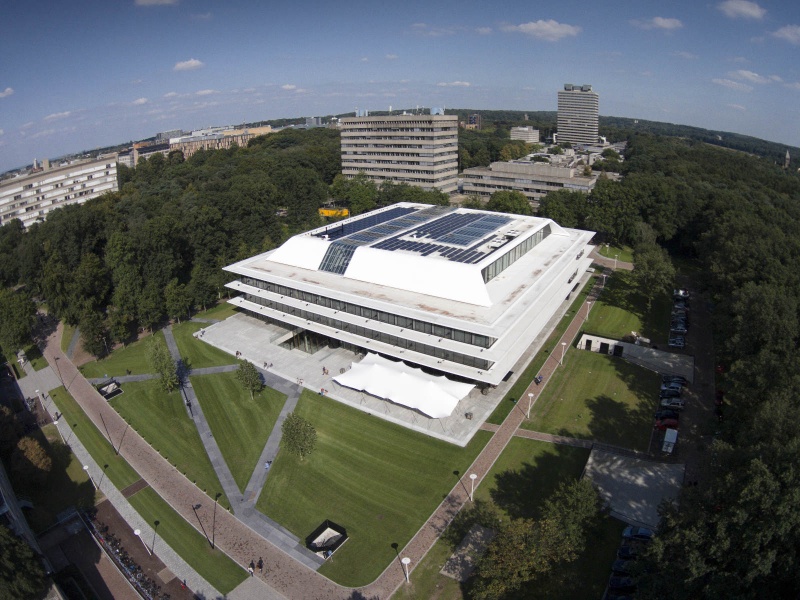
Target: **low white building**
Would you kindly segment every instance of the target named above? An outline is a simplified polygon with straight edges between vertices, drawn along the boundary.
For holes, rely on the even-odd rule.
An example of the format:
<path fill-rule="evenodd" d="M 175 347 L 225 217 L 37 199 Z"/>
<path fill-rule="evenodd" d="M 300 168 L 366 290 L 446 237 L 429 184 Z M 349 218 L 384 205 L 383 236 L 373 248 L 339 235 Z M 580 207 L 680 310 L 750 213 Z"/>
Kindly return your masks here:
<path fill-rule="evenodd" d="M 510 130 L 510 140 L 519 140 L 533 144 L 538 144 L 540 140 L 540 134 L 539 130 L 529 126 L 523 127 L 512 127 Z"/>
<path fill-rule="evenodd" d="M 502 381 L 576 286 L 580 277 L 592 264 L 587 247 L 594 232 L 563 228 L 548 219 L 441 206 L 401 203 L 294 236 L 278 248 L 225 267 L 238 278 L 227 286 L 242 295 L 230 301 L 261 319 L 286 329 L 280 345 L 312 353 L 326 346 L 348 348 L 360 354 L 374 354 L 470 382 L 495 385 Z"/>
<path fill-rule="evenodd" d="M 35 170 L 30 173 L 0 181 L 0 225 L 14 219 L 20 219 L 26 228 L 37 221 L 43 221 L 47 213 L 60 207 L 75 204 L 80 204 L 109 192 L 118 191 L 117 170 L 117 154 L 112 154 L 89 160 L 75 161 L 63 165 Z"/>

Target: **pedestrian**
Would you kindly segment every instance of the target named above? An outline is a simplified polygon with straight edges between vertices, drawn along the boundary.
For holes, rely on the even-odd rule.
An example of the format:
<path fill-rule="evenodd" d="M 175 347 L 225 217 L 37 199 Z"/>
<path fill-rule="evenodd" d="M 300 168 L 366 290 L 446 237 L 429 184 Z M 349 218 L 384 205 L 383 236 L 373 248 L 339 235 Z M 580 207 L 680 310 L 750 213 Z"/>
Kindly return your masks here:
<path fill-rule="evenodd" d="M 250 576 L 253 576 L 254 574 L 255 565 L 253 561 L 251 559 L 248 569 Z"/>
<path fill-rule="evenodd" d="M 266 361 L 264 361 L 263 366 L 264 369 L 267 369 L 268 367 L 268 362 Z"/>
<path fill-rule="evenodd" d="M 263 573 L 263 560 L 260 556 L 257 565 L 260 573 Z"/>

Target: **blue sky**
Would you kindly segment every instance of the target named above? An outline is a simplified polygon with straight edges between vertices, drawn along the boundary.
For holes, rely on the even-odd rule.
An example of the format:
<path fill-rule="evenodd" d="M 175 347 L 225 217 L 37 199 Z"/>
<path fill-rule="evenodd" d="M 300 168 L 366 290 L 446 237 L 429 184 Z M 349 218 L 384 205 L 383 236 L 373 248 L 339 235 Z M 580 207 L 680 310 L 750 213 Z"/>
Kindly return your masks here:
<path fill-rule="evenodd" d="M 281 2 L 222 0 L 90 0 L 29 2 L 5 1 L 0 35 L 0 172 L 40 159 L 152 136 L 160 131 L 352 111 L 355 107 L 380 110 L 420 105 L 486 109 L 556 110 L 557 91 L 566 83 L 590 83 L 600 95 L 600 114 L 680 123 L 747 134 L 800 147 L 800 4 L 794 0 L 731 0 L 654 2 L 649 0 L 536 2 L 532 0 L 363 2 Z"/>

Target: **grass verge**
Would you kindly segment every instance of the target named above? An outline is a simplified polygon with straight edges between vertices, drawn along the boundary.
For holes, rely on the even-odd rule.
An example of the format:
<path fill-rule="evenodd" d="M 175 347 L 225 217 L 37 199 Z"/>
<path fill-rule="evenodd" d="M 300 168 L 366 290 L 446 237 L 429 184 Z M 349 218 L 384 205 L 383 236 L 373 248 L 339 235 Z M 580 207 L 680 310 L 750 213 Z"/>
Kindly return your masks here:
<path fill-rule="evenodd" d="M 479 431 L 465 449 L 409 430 L 304 390 L 295 412 L 310 421 L 316 429 L 318 437 L 316 451 L 303 462 L 284 451 L 279 453 L 256 507 L 303 539 L 327 518 L 347 528 L 349 539 L 319 571 L 343 586 L 360 586 L 373 581 L 396 555 L 392 543 L 403 547 L 443 499 L 473 461 L 490 437 L 488 432 Z"/>
<path fill-rule="evenodd" d="M 223 320 L 238 313 L 240 311 L 234 306 L 226 301 L 222 301 L 214 307 L 202 312 L 195 314 L 194 318 L 212 319 L 219 320 Z"/>
<path fill-rule="evenodd" d="M 124 393 L 111 400 L 110 404 L 151 446 L 201 489 L 211 496 L 223 491 L 194 424 L 187 414 L 180 392 L 164 393 L 155 379 L 142 382 L 132 382 L 123 384 Z M 220 505 L 229 508 L 230 504 L 224 492 L 219 501 Z"/>
<path fill-rule="evenodd" d="M 242 388 L 241 384 L 237 381 L 235 372 L 191 377 L 192 384 L 205 416 L 227 464 L 240 490 L 244 490 L 257 465 L 258 460 L 286 400 L 286 395 L 270 388 L 265 388 L 251 399 L 250 393 Z"/>
<path fill-rule="evenodd" d="M 155 543 L 156 549 L 161 540 L 165 542 L 210 584 L 225 596 L 248 577 L 247 572 L 226 555 L 217 549 L 212 550 L 207 539 L 169 506 L 152 488 L 145 488 L 127 499 L 140 515 L 155 529 L 157 537 Z"/>
<path fill-rule="evenodd" d="M 616 357 L 574 349 L 568 353 L 563 366 L 556 371 L 536 402 L 530 421 L 523 422 L 522 428 L 578 438 L 595 440 L 609 444 L 644 451 L 648 449 L 654 412 L 656 408 L 660 380 L 657 374 Z"/>
<path fill-rule="evenodd" d="M 629 246 L 617 246 L 601 244 L 597 246 L 598 254 L 607 258 L 614 259 L 616 255 L 618 261 L 633 263 L 633 248 Z"/>
<path fill-rule="evenodd" d="M 188 368 L 201 368 L 236 364 L 236 358 L 194 337 L 194 333 L 208 326 L 208 324 L 188 321 L 172 327 L 172 331 L 176 341 L 181 357 Z"/>
<path fill-rule="evenodd" d="M 66 354 L 72 339 L 78 327 L 71 325 L 62 322 L 63 328 L 62 336 L 60 345 L 62 352 Z"/>
<path fill-rule="evenodd" d="M 81 373 L 87 378 L 98 378 L 120 376 L 127 375 L 129 370 L 131 374 L 138 375 L 153 372 L 147 359 L 146 352 L 148 345 L 155 339 L 155 343 L 165 344 L 163 333 L 160 331 L 155 334 L 137 341 L 123 348 L 115 350 L 106 358 L 90 362 L 80 367 Z"/>

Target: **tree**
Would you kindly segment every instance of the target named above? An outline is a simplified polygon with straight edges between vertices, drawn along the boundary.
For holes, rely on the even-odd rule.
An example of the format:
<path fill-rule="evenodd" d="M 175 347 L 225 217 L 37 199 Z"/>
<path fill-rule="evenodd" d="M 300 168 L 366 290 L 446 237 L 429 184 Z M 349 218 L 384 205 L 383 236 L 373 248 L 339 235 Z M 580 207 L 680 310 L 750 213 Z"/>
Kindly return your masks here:
<path fill-rule="evenodd" d="M 11 457 L 11 466 L 12 472 L 30 485 L 43 485 L 46 481 L 49 474 L 52 468 L 52 460 L 40 443 L 33 437 L 26 436 L 20 439 Z"/>
<path fill-rule="evenodd" d="M 41 562 L 36 556 L 33 550 L 27 542 L 17 536 L 4 525 L 0 525 L 0 597 L 7 598 L 36 598 L 44 592 L 46 584 L 46 575 Z"/>
<path fill-rule="evenodd" d="M 652 300 L 657 296 L 670 293 L 675 277 L 675 270 L 668 254 L 662 247 L 655 244 L 641 244 L 635 248 L 633 278 L 641 294 L 647 299 L 648 310 L 651 306 Z"/>
<path fill-rule="evenodd" d="M 164 291 L 166 308 L 168 316 L 175 319 L 180 323 L 180 317 L 188 315 L 191 303 L 187 289 L 185 285 L 180 283 L 177 278 L 173 278 L 168 284 Z"/>
<path fill-rule="evenodd" d="M 0 345 L 6 353 L 12 353 L 26 346 L 31 339 L 31 328 L 35 321 L 36 308 L 34 303 L 22 293 L 7 288 L 0 290 Z"/>
<path fill-rule="evenodd" d="M 524 215 L 532 215 L 533 213 L 530 203 L 526 197 L 520 191 L 495 191 L 490 198 L 484 209 L 492 211 Z"/>
<path fill-rule="evenodd" d="M 102 315 L 95 311 L 87 307 L 83 312 L 79 321 L 79 327 L 82 345 L 86 351 L 97 357 L 103 356 L 108 350 L 107 342 L 108 334 Z"/>
<path fill-rule="evenodd" d="M 168 393 L 174 390 L 181 384 L 177 372 L 177 366 L 170 353 L 166 345 L 152 337 L 147 350 L 147 355 L 148 361 L 153 369 L 158 375 L 160 384 L 163 390 Z"/>
<path fill-rule="evenodd" d="M 241 360 L 235 376 L 244 389 L 250 392 L 252 401 L 254 398 L 254 394 L 263 388 L 263 383 L 261 377 L 261 375 L 253 364 L 246 360 Z"/>
<path fill-rule="evenodd" d="M 312 453 L 316 446 L 317 436 L 316 430 L 310 422 L 292 412 L 288 414 L 282 426 L 282 444 L 290 453 L 299 457 L 301 461 Z"/>

